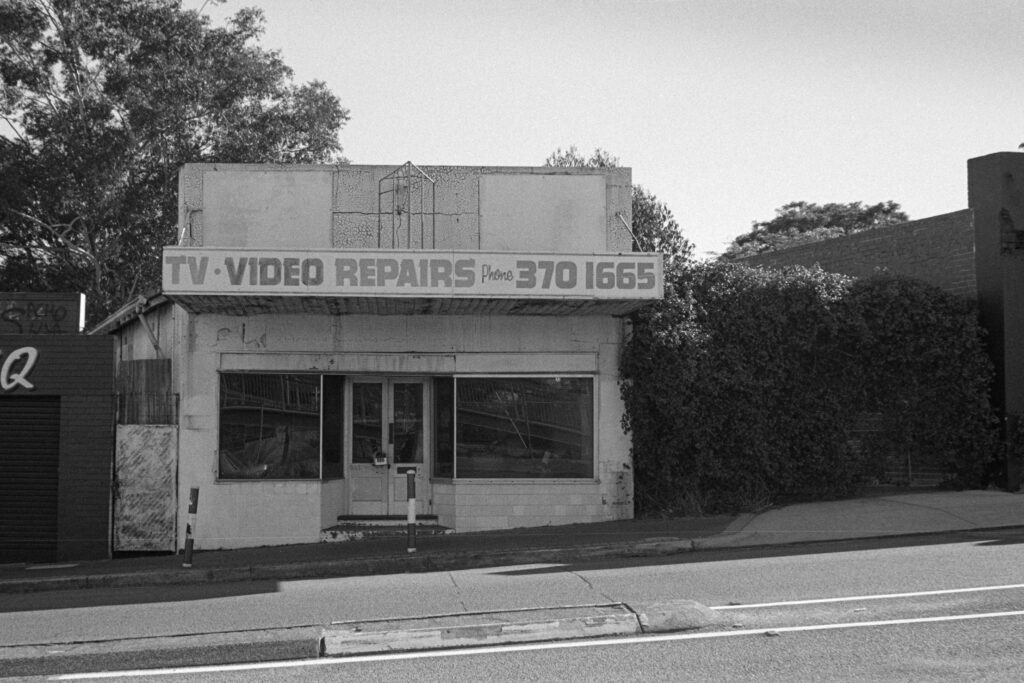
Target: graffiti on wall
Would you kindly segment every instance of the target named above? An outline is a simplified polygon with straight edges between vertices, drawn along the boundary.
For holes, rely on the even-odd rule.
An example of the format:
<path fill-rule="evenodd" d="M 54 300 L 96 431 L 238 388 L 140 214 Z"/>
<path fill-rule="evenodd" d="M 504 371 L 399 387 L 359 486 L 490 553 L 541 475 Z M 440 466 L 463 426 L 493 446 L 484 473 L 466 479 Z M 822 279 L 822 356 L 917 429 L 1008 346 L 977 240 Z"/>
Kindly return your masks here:
<path fill-rule="evenodd" d="M 76 295 L 20 293 L 18 294 L 0 294 L 0 334 L 74 334 L 80 332 L 81 297 Z"/>

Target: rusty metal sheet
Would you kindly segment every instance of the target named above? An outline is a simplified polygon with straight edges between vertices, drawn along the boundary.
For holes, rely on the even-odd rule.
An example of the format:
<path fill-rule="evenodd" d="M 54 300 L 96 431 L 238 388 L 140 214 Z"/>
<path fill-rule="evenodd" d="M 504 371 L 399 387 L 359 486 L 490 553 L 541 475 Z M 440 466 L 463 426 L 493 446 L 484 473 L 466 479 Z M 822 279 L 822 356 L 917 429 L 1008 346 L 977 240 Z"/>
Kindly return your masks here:
<path fill-rule="evenodd" d="M 176 543 L 175 529 L 177 445 L 177 425 L 117 425 L 116 475 L 114 517 L 114 551 L 174 551 Z"/>

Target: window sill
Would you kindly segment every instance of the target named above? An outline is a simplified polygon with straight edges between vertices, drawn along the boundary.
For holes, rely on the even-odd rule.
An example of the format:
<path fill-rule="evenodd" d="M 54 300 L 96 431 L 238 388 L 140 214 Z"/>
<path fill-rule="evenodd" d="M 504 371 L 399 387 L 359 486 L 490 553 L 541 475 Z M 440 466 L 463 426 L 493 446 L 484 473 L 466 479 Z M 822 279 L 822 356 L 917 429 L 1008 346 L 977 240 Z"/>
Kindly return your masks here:
<path fill-rule="evenodd" d="M 533 485 L 554 485 L 558 484 L 579 485 L 587 485 L 600 484 L 601 480 L 597 478 L 456 478 L 452 479 L 443 479 L 435 480 L 441 483 L 460 484 L 485 484 L 489 485 L 498 484 Z"/>

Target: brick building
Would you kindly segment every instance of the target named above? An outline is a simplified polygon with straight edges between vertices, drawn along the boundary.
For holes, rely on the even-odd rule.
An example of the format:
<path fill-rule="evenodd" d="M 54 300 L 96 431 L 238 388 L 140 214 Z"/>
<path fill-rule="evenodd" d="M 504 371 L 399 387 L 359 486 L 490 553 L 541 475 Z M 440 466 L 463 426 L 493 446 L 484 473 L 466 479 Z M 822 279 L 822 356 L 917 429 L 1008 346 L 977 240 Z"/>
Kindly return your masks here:
<path fill-rule="evenodd" d="M 859 276 L 885 271 L 916 277 L 950 292 L 977 301 L 982 324 L 988 332 L 987 344 L 996 370 L 992 401 L 1002 416 L 1007 435 L 1021 434 L 1024 429 L 1024 242 L 1024 153 L 1004 152 L 971 159 L 967 163 L 968 209 L 754 256 L 742 261 L 749 265 L 774 267 L 819 265 L 825 270 Z M 1022 468 L 1017 456 L 1008 460 L 1011 489 L 1019 488 Z"/>

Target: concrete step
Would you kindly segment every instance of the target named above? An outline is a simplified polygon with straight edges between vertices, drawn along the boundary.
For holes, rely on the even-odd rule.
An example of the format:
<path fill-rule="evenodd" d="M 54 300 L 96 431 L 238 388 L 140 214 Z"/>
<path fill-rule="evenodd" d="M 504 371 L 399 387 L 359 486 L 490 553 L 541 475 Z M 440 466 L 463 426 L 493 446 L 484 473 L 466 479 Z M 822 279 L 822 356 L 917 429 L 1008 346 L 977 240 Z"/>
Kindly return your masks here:
<path fill-rule="evenodd" d="M 400 515 L 340 515 L 336 518 L 339 524 L 346 524 L 357 525 L 361 524 L 375 526 L 400 525 L 404 527 L 407 523 L 407 515 L 403 513 Z M 418 523 L 436 523 L 439 516 L 432 514 L 418 514 L 416 518 Z"/>
<path fill-rule="evenodd" d="M 370 540 L 378 538 L 386 538 L 405 537 L 408 532 L 407 521 L 403 518 L 401 524 L 393 523 L 386 521 L 382 523 L 375 523 L 368 521 L 346 521 L 322 530 L 320 536 L 320 542 L 341 542 Z M 416 536 L 436 535 L 453 533 L 452 529 L 427 521 L 416 523 Z"/>

